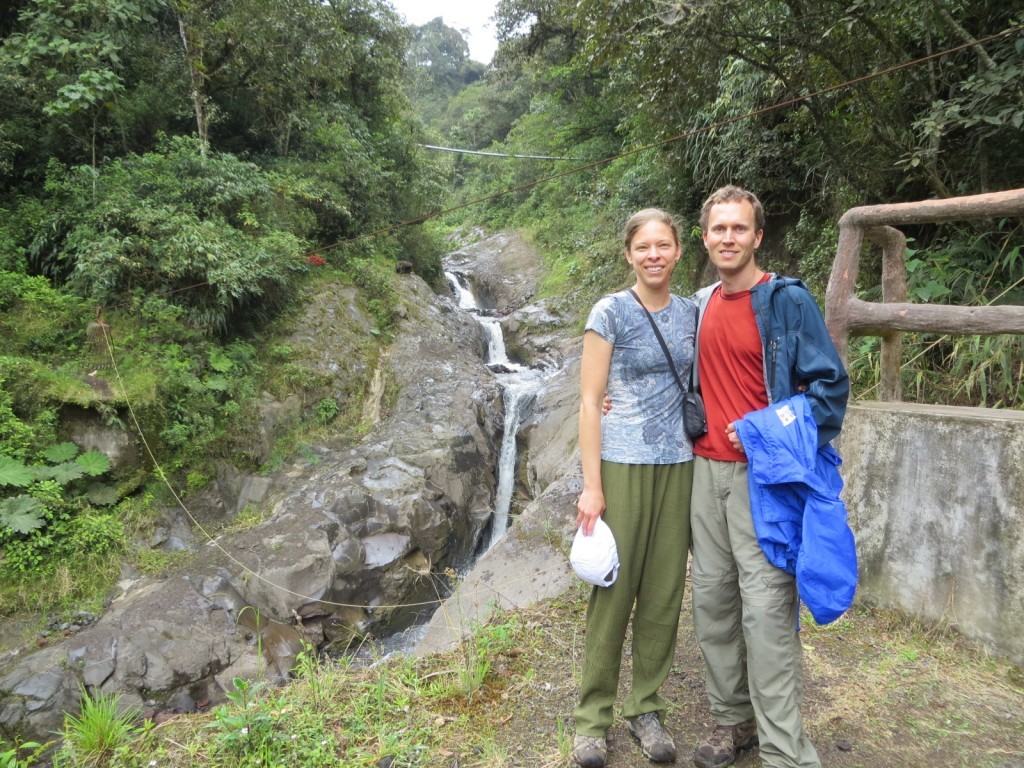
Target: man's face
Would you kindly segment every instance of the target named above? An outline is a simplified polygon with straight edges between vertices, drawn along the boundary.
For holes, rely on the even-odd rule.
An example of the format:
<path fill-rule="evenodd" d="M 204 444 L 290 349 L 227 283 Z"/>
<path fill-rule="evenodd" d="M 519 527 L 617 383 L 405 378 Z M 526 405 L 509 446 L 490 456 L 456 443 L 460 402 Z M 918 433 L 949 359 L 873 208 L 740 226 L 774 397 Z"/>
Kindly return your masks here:
<path fill-rule="evenodd" d="M 754 259 L 756 249 L 762 240 L 763 230 L 755 230 L 755 218 L 753 206 L 745 200 L 714 204 L 710 210 L 707 229 L 702 236 L 711 261 L 723 277 L 735 277 L 757 269 Z"/>

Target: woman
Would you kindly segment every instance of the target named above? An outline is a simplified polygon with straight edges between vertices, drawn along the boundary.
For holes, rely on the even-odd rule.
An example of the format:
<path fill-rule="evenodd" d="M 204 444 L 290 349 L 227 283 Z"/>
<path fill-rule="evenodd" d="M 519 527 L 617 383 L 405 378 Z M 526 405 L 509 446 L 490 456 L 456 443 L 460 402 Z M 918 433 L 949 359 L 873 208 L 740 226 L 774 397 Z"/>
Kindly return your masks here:
<path fill-rule="evenodd" d="M 606 296 L 595 305 L 588 318 L 583 344 L 579 438 L 584 486 L 578 502 L 577 524 L 587 536 L 602 515 L 615 536 L 620 562 L 619 576 L 611 587 L 594 587 L 588 607 L 586 645 L 579 703 L 575 711 L 576 733 L 572 759 L 582 768 L 603 768 L 606 758 L 606 732 L 611 723 L 626 628 L 633 613 L 633 681 L 623 709 L 630 731 L 652 762 L 674 761 L 675 745 L 659 720 L 667 704 L 657 693 L 673 661 L 689 540 L 689 503 L 692 479 L 692 450 L 682 425 L 682 394 L 646 312 L 650 313 L 667 344 L 680 379 L 686 382 L 692 362 L 696 325 L 696 304 L 669 293 L 670 277 L 682 254 L 677 226 L 668 212 L 647 208 L 631 216 L 624 230 L 625 258 L 635 274 L 634 288 Z M 616 407 L 602 422 L 602 399 L 607 390 Z"/>

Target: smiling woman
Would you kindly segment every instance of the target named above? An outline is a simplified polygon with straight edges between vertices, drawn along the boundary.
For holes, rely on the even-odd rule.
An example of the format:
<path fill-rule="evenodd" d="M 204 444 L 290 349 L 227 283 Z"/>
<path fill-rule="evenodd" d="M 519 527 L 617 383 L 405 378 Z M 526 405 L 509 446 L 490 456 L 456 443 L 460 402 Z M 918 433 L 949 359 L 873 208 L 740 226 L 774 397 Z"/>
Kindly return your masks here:
<path fill-rule="evenodd" d="M 693 462 L 692 446 L 682 426 L 681 390 L 675 377 L 688 378 L 694 355 L 696 305 L 669 292 L 671 274 L 681 257 L 678 226 L 669 213 L 650 207 L 634 214 L 624 227 L 624 256 L 636 276 L 633 288 L 606 296 L 596 303 L 587 320 L 582 353 L 579 440 L 583 480 L 576 522 L 584 536 L 591 535 L 599 518 L 613 531 L 621 566 L 617 582 L 607 587 L 593 587 L 587 614 L 586 645 L 572 757 L 580 768 L 604 768 L 607 752 L 606 733 L 611 723 L 626 628 L 633 613 L 633 659 L 644 659 L 643 665 L 635 663 L 631 690 L 622 707 L 630 730 L 647 757 L 656 762 L 672 762 L 677 757 L 674 742 L 662 725 L 659 714 L 668 705 L 658 692 L 671 668 L 689 543 L 689 502 Z M 605 418 L 601 417 L 601 402 L 606 392 L 617 405 Z"/>
<path fill-rule="evenodd" d="M 422 25 L 435 18 L 442 17 L 445 24 L 460 31 L 469 45 L 471 59 L 483 63 L 490 63 L 497 45 L 494 26 L 491 21 L 495 8 L 495 0 L 414 0 L 389 0 L 395 9 L 403 16 L 409 24 Z"/>

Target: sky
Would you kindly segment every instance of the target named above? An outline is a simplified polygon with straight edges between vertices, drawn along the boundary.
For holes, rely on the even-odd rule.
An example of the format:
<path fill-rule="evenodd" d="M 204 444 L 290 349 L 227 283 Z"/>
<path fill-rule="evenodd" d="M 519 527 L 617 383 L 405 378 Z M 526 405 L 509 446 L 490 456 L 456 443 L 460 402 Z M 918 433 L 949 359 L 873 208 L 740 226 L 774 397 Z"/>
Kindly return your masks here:
<path fill-rule="evenodd" d="M 421 25 L 439 16 L 443 17 L 445 24 L 461 31 L 468 42 L 471 59 L 485 64 L 490 62 L 496 47 L 494 24 L 490 19 L 494 12 L 496 0 L 389 0 L 409 24 Z"/>

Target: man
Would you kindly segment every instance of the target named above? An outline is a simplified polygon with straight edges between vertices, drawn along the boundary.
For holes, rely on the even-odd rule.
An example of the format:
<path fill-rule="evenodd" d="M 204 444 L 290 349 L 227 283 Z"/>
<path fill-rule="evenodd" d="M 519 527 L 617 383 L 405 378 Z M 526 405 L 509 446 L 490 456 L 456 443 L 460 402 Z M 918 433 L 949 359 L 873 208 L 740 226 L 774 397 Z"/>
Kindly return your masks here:
<path fill-rule="evenodd" d="M 709 431 L 696 441 L 692 505 L 692 586 L 695 632 L 705 660 L 708 696 L 716 728 L 695 750 L 694 761 L 701 768 L 722 768 L 733 763 L 738 753 L 759 743 L 763 764 L 772 768 L 818 768 L 821 762 L 803 729 L 800 713 L 801 672 L 797 593 L 793 577 L 768 563 L 754 533 L 748 489 L 747 462 L 734 423 L 745 415 L 800 392 L 807 393 L 817 427 L 820 446 L 839 434 L 849 391 L 849 381 L 814 299 L 800 281 L 767 274 L 756 264 L 756 253 L 765 232 L 763 207 L 755 195 L 739 187 L 726 186 L 713 193 L 703 204 L 700 221 L 704 244 L 721 280 L 696 294 L 700 309 L 696 360 L 698 381 L 705 403 Z"/>

